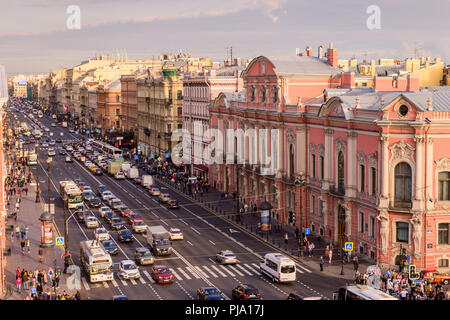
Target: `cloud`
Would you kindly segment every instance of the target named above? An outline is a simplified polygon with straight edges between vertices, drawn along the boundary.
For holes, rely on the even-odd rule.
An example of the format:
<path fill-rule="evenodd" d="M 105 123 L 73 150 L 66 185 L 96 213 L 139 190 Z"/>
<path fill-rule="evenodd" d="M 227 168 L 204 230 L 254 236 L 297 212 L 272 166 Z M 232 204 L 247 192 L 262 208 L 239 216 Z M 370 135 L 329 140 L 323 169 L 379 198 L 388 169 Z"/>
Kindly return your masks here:
<path fill-rule="evenodd" d="M 274 23 L 278 22 L 279 18 L 275 13 L 277 11 L 281 9 L 283 5 L 288 1 L 286 0 L 253 0 L 253 1 L 252 5 L 254 9 L 262 9 L 265 15 L 269 17 Z"/>

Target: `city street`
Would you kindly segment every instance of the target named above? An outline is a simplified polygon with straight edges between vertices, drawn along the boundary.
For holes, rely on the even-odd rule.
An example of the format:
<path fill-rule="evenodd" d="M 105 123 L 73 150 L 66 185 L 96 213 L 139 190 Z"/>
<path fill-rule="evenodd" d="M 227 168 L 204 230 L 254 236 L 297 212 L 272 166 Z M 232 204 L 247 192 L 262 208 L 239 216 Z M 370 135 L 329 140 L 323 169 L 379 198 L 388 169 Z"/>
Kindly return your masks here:
<path fill-rule="evenodd" d="M 173 300 L 183 300 L 196 299 L 196 292 L 199 287 L 210 286 L 218 288 L 226 299 L 231 299 L 231 290 L 239 284 L 251 284 L 258 288 L 263 299 L 285 299 L 293 291 L 301 292 L 305 296 L 317 296 L 331 300 L 333 292 L 345 283 L 345 280 L 325 275 L 303 263 L 297 263 L 297 281 L 290 284 L 279 284 L 260 274 L 259 264 L 265 254 L 275 250 L 257 238 L 246 233 L 233 230 L 234 226 L 209 212 L 200 206 L 177 193 L 160 185 L 162 191 L 170 193 L 171 198 L 180 202 L 181 208 L 172 210 L 163 206 L 143 188 L 128 180 L 116 180 L 108 175 L 94 176 L 80 162 L 65 163 L 65 157 L 56 153 L 50 166 L 50 201 L 55 204 L 55 221 L 60 233 L 64 234 L 63 213 L 63 202 L 59 193 L 59 181 L 80 178 L 95 191 L 98 185 L 103 184 L 127 206 L 142 217 L 148 226 L 163 225 L 167 230 L 171 227 L 179 228 L 184 233 L 184 240 L 173 242 L 173 254 L 168 257 L 156 257 L 155 264 L 164 264 L 171 269 L 175 279 L 173 284 L 160 285 L 155 283 L 150 276 L 151 266 L 140 266 L 141 278 L 137 280 L 123 280 L 118 277 L 116 264 L 113 281 L 96 284 L 89 283 L 85 275 L 81 273 L 81 292 L 83 296 L 93 299 L 110 299 L 115 295 L 126 295 L 130 299 Z M 135 242 L 125 244 L 119 243 L 116 231 L 111 231 L 104 219 L 100 217 L 97 209 L 89 209 L 99 219 L 100 225 L 108 229 L 119 250 L 119 254 L 113 257 L 114 264 L 126 259 L 134 260 L 134 250 L 138 247 L 148 247 L 145 236 L 134 234 Z M 88 229 L 73 216 L 68 222 L 69 238 L 69 248 L 75 264 L 80 265 L 79 252 L 79 243 L 84 240 L 93 239 L 93 231 Z M 42 199 L 47 200 L 47 155 L 48 147 L 39 146 L 38 161 L 39 186 L 42 191 Z M 61 138 L 64 142 L 68 140 L 79 140 L 81 136 L 69 133 L 68 128 L 51 127 L 52 119 L 45 115 L 39 120 L 52 131 L 54 138 Z M 235 265 L 221 265 L 216 262 L 215 255 L 222 250 L 232 250 L 240 262 Z M 18 119 L 29 121 L 20 114 Z"/>

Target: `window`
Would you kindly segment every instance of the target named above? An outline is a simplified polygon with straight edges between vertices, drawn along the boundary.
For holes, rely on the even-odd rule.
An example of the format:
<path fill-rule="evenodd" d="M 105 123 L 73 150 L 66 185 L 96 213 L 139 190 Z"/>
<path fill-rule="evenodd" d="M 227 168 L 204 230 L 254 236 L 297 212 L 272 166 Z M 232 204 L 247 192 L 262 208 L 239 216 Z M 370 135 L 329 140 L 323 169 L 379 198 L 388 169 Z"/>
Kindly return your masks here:
<path fill-rule="evenodd" d="M 365 192 L 365 165 L 360 165 L 360 192 L 363 193 Z"/>
<path fill-rule="evenodd" d="M 439 259 L 438 262 L 438 267 L 441 268 L 445 268 L 449 266 L 449 260 L 447 259 Z"/>
<path fill-rule="evenodd" d="M 448 223 L 439 223 L 438 226 L 438 244 L 442 244 L 446 245 L 449 244 L 449 228 L 450 224 Z"/>
<path fill-rule="evenodd" d="M 120 114 L 120 109 L 116 109 L 116 115 L 119 116 Z"/>
<path fill-rule="evenodd" d="M 359 212 L 358 230 L 359 233 L 364 233 L 364 214 L 363 212 Z"/>
<path fill-rule="evenodd" d="M 289 175 L 290 177 L 294 177 L 294 161 L 295 159 L 294 146 L 295 145 L 291 144 L 289 150 Z"/>
<path fill-rule="evenodd" d="M 322 181 L 324 178 L 324 156 L 319 156 L 319 168 L 320 172 L 319 173 L 320 177 L 319 177 Z"/>
<path fill-rule="evenodd" d="M 409 207 L 411 203 L 412 186 L 411 171 L 411 167 L 407 163 L 403 162 L 397 165 L 395 169 L 395 205 L 402 207 Z"/>
<path fill-rule="evenodd" d="M 177 100 L 182 100 L 183 99 L 182 90 L 178 90 L 177 93 Z"/>
<path fill-rule="evenodd" d="M 318 213 L 319 217 L 323 217 L 323 200 L 320 200 L 319 198 L 319 204 Z"/>
<path fill-rule="evenodd" d="M 119 120 L 117 121 L 116 122 L 116 128 L 120 128 L 120 120 Z"/>
<path fill-rule="evenodd" d="M 182 129 L 182 124 L 178 124 L 178 129 Z"/>
<path fill-rule="evenodd" d="M 167 124 L 167 132 L 170 133 L 171 131 L 171 124 Z"/>
<path fill-rule="evenodd" d="M 397 229 L 396 236 L 396 240 L 397 242 L 408 243 L 409 241 L 409 223 L 405 222 L 396 222 L 396 231 Z"/>
<path fill-rule="evenodd" d="M 119 103 L 120 101 L 120 96 L 117 95 L 116 98 L 116 102 Z"/>
<path fill-rule="evenodd" d="M 312 177 L 315 178 L 316 176 L 316 155 L 314 154 L 312 154 L 311 159 L 311 163 Z"/>
<path fill-rule="evenodd" d="M 264 103 L 266 99 L 266 88 L 263 86 L 261 89 L 261 102 L 262 102 Z"/>
<path fill-rule="evenodd" d="M 314 215 L 316 210 L 315 209 L 316 201 L 316 197 L 315 195 L 311 195 L 311 215 Z"/>
<path fill-rule="evenodd" d="M 182 115 L 182 107 L 180 107 L 177 109 L 178 115 L 180 118 Z"/>
<path fill-rule="evenodd" d="M 372 167 L 370 168 L 371 174 L 371 190 L 370 194 L 372 195 L 376 195 L 376 168 Z"/>
<path fill-rule="evenodd" d="M 340 192 L 344 192 L 344 174 L 345 166 L 344 159 L 344 155 L 342 151 L 340 151 L 338 155 L 338 189 Z"/>
<path fill-rule="evenodd" d="M 375 217 L 371 216 L 370 215 L 369 222 L 369 235 L 370 237 L 375 238 Z"/>
<path fill-rule="evenodd" d="M 450 187 L 449 189 L 450 183 L 450 172 L 440 172 L 438 177 L 439 181 L 439 200 L 444 201 L 449 201 L 450 199 Z"/>
<path fill-rule="evenodd" d="M 399 114 L 404 117 L 405 116 L 408 114 L 409 110 L 409 108 L 405 105 L 401 105 L 399 108 Z"/>

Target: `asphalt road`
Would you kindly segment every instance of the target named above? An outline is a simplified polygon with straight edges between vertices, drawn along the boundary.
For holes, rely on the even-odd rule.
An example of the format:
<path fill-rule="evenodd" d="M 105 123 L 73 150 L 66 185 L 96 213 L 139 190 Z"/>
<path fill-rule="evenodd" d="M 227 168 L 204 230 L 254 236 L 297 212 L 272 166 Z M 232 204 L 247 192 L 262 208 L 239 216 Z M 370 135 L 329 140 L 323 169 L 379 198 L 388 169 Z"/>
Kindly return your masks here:
<path fill-rule="evenodd" d="M 65 163 L 65 157 L 57 153 L 50 165 L 50 200 L 55 203 L 55 221 L 61 233 L 64 233 L 63 220 L 63 204 L 59 192 L 59 181 L 79 178 L 86 182 L 95 192 L 98 185 L 104 184 L 131 209 L 140 215 L 147 225 L 162 225 L 167 229 L 174 227 L 180 228 L 184 235 L 184 240 L 173 242 L 174 253 L 168 257 L 156 257 L 156 264 L 164 264 L 173 270 L 175 280 L 173 284 L 158 285 L 150 277 L 151 266 L 140 266 L 141 280 L 120 280 L 115 267 L 114 281 L 94 284 L 89 283 L 85 274 L 81 273 L 81 294 L 92 299 L 111 299 L 111 295 L 126 294 L 130 299 L 181 300 L 196 299 L 196 290 L 202 286 L 214 286 L 222 292 L 225 298 L 231 298 L 231 290 L 240 283 L 248 283 L 258 288 L 263 299 L 285 299 L 290 292 L 298 291 L 307 296 L 320 296 L 330 300 L 334 291 L 340 286 L 344 284 L 343 280 L 326 276 L 300 263 L 297 269 L 297 281 L 289 284 L 272 283 L 270 279 L 259 274 L 259 264 L 264 254 L 276 251 L 248 233 L 240 232 L 233 232 L 233 226 L 172 190 L 161 188 L 181 203 L 181 208 L 172 210 L 160 205 L 157 200 L 141 187 L 128 180 L 116 180 L 106 175 L 94 176 L 80 162 Z M 100 224 L 109 230 L 119 249 L 118 255 L 112 257 L 115 264 L 125 259 L 134 260 L 134 248 L 148 245 L 145 236 L 134 234 L 135 241 L 127 244 L 120 243 L 117 239 L 117 233 L 111 229 L 99 215 L 97 209 L 92 209 L 93 214 L 98 217 Z M 79 242 L 93 238 L 93 230 L 88 229 L 73 217 L 68 222 L 70 251 L 76 264 L 80 265 L 79 254 Z M 47 149 L 40 146 L 38 158 L 39 162 L 39 181 L 43 199 L 47 199 Z M 79 140 L 81 136 L 70 134 L 67 128 L 49 126 L 53 121 L 49 116 L 38 119 L 53 132 L 53 138 L 61 138 L 65 140 Z M 240 262 L 235 265 L 219 265 L 215 260 L 216 253 L 224 249 L 232 250 L 237 256 Z M 15 113 L 23 120 L 23 115 Z M 61 144 L 54 146 L 59 148 Z"/>

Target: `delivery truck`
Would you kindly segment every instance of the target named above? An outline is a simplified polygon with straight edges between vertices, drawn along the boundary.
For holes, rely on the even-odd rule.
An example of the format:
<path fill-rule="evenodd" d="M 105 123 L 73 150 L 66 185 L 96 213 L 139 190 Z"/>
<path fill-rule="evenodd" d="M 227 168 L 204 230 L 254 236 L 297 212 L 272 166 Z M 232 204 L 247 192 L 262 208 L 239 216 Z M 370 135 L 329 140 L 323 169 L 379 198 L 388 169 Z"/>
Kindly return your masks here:
<path fill-rule="evenodd" d="M 108 165 L 108 174 L 111 176 L 115 175 L 117 172 L 121 171 L 121 167 L 119 162 L 115 161 L 110 161 Z"/>
<path fill-rule="evenodd" d="M 121 166 L 121 170 L 126 176 L 128 172 L 131 167 L 131 163 L 127 161 L 122 163 L 121 162 L 120 168 Z"/>
<path fill-rule="evenodd" d="M 142 184 L 144 187 L 148 187 L 154 184 L 154 181 L 152 176 L 150 175 L 143 175 L 142 178 Z"/>
<path fill-rule="evenodd" d="M 154 255 L 171 255 L 172 249 L 169 232 L 162 226 L 147 226 L 147 241 Z"/>
<path fill-rule="evenodd" d="M 128 179 L 134 179 L 138 177 L 139 177 L 139 169 L 136 167 L 132 167 L 128 170 L 127 174 L 126 174 Z"/>

